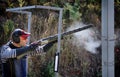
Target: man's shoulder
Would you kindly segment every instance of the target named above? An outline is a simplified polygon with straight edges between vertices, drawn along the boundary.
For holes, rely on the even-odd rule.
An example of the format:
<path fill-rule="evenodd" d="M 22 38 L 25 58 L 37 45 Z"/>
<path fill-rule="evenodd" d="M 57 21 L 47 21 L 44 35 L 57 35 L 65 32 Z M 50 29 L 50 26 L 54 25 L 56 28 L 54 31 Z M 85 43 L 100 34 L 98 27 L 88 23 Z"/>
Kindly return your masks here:
<path fill-rule="evenodd" d="M 7 43 L 1 46 L 1 50 L 4 49 L 11 47 L 9 46 L 10 42 Z"/>

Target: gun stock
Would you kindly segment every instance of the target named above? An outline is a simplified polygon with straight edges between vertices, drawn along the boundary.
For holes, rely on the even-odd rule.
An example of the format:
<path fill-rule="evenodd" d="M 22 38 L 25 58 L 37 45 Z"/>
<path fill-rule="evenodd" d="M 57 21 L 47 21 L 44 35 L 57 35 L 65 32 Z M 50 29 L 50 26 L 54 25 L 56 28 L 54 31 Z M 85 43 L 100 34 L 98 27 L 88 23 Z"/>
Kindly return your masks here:
<path fill-rule="evenodd" d="M 89 25 L 76 29 L 62 33 L 61 32 L 61 37 L 62 39 L 65 35 L 69 35 L 83 30 L 93 27 L 92 23 L 91 25 L 90 23 Z M 47 43 L 51 41 L 57 40 L 58 38 L 58 34 L 55 34 L 55 35 L 44 38 L 43 38 L 39 40 L 38 39 L 38 44 L 39 42 L 43 44 Z"/>

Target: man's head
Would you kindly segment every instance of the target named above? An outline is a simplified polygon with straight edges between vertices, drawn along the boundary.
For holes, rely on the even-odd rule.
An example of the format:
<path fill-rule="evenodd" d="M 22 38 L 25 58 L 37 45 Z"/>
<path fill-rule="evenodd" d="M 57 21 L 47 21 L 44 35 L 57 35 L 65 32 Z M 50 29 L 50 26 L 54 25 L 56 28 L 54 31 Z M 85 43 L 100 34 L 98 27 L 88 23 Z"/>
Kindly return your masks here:
<path fill-rule="evenodd" d="M 30 33 L 27 32 L 21 29 L 15 29 L 12 34 L 12 39 L 13 43 L 15 43 L 19 45 L 20 46 L 25 46 L 26 45 L 28 36 L 30 36 Z"/>

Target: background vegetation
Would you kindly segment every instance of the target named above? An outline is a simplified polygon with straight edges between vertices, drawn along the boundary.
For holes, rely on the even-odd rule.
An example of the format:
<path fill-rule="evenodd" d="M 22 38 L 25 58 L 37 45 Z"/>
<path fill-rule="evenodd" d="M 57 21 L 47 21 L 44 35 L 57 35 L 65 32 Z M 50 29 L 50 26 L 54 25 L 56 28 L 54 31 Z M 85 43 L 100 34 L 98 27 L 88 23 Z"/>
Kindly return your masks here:
<path fill-rule="evenodd" d="M 13 30 L 14 29 L 19 27 L 20 28 L 27 30 L 27 18 L 29 18 L 25 15 L 17 14 L 9 12 L 5 12 L 6 8 L 10 8 L 27 6 L 36 5 L 42 5 L 47 6 L 60 7 L 64 9 L 63 14 L 63 19 L 62 32 L 64 32 L 73 22 L 77 21 L 82 22 L 86 24 L 94 24 L 95 27 L 99 34 L 98 33 L 97 37 L 100 37 L 101 25 L 101 0 L 0 0 L 0 34 L 1 32 L 0 39 L 0 46 L 1 46 L 6 43 L 10 38 L 10 34 Z M 83 48 L 79 48 L 75 45 L 72 44 L 72 35 L 68 36 L 67 36 L 62 40 L 61 47 L 60 59 L 59 66 L 59 77 L 101 77 L 101 55 L 100 46 L 98 49 L 99 54 L 93 54 L 87 51 Z M 41 38 L 56 34 L 57 32 L 58 17 L 59 13 L 55 11 L 50 10 L 36 9 L 30 9 L 32 10 L 27 10 L 32 12 L 32 22 L 31 33 L 32 33 L 30 42 L 31 41 L 32 42 Z M 29 57 L 29 77 L 54 77 L 54 57 L 56 50 L 56 43 L 45 55 L 44 53 L 39 56 L 35 56 Z M 119 19 L 120 15 L 119 16 L 120 7 L 119 9 L 120 4 L 119 0 L 115 0 L 115 29 L 119 30 L 119 23 L 120 23 Z M 118 48 L 120 47 L 116 47 L 116 51 L 117 51 L 115 55 L 116 55 L 116 68 L 119 68 L 120 63 L 119 56 L 119 52 Z M 116 69 L 116 72 L 120 70 L 118 69 Z"/>

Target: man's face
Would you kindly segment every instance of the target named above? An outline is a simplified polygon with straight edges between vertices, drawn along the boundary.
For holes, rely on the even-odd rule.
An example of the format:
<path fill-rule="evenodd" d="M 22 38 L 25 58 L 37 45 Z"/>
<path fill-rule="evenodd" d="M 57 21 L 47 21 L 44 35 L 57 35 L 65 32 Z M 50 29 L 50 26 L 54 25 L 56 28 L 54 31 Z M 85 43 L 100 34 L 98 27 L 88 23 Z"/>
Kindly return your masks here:
<path fill-rule="evenodd" d="M 27 37 L 24 37 L 20 36 L 20 45 L 22 46 L 26 46 L 28 41 Z"/>

